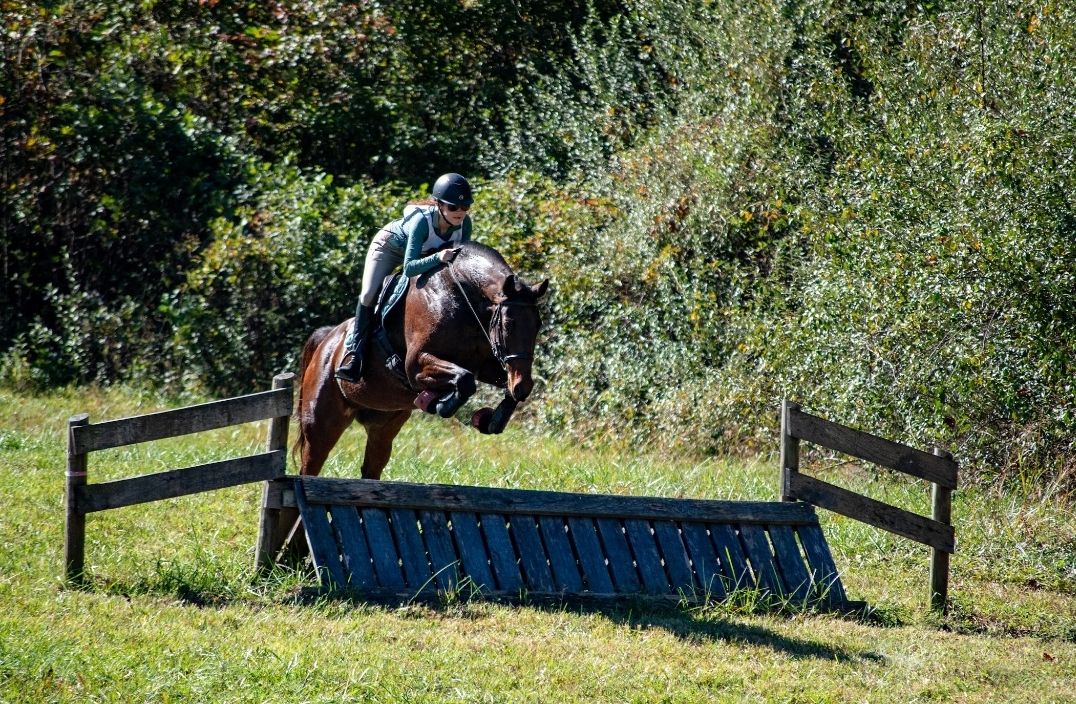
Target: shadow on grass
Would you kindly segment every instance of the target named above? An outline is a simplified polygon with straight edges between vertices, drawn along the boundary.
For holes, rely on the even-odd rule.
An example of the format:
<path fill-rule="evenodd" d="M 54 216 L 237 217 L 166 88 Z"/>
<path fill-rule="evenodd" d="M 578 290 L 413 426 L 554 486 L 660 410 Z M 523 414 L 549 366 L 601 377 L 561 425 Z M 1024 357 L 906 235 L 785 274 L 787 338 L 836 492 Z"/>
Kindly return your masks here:
<path fill-rule="evenodd" d="M 466 618 L 489 604 L 509 605 L 515 608 L 532 609 L 554 614 L 582 614 L 597 615 L 634 630 L 660 629 L 685 642 L 699 644 L 710 642 L 763 646 L 797 659 L 815 658 L 845 662 L 885 662 L 885 657 L 872 651 L 854 651 L 807 638 L 790 637 L 760 625 L 745 623 L 742 619 L 767 615 L 782 614 L 791 618 L 796 614 L 815 614 L 807 609 L 792 610 L 756 605 L 750 612 L 740 607 L 731 607 L 727 610 L 719 603 L 704 608 L 669 604 L 656 604 L 651 600 L 626 597 L 614 603 L 588 603 L 576 599 L 566 600 L 554 598 L 495 598 L 442 593 L 417 596 L 405 601 L 387 596 L 373 599 L 340 591 L 326 592 L 316 588 L 305 588 L 296 592 L 291 603 L 310 605 L 347 605 L 413 614 L 417 619 L 430 616 Z M 816 614 L 818 618 L 845 618 L 868 623 L 876 618 L 874 613 L 838 614 Z"/>
<path fill-rule="evenodd" d="M 810 629 L 803 617 L 823 619 L 834 618 L 883 627 L 899 625 L 892 615 L 868 608 L 844 613 L 816 609 L 760 597 L 754 592 L 735 593 L 732 599 L 699 606 L 671 600 L 656 602 L 652 599 L 630 596 L 594 602 L 573 598 L 527 595 L 513 597 L 489 596 L 465 585 L 450 593 L 429 591 L 417 595 L 354 593 L 343 591 L 328 591 L 310 586 L 313 573 L 309 568 L 278 566 L 268 573 L 248 580 L 203 569 L 160 564 L 152 577 L 126 582 L 97 577 L 90 577 L 75 589 L 131 598 L 139 596 L 166 597 L 197 608 L 225 608 L 233 605 L 254 603 L 316 607 L 331 606 L 379 610 L 417 618 L 472 618 L 490 604 L 537 610 L 554 614 L 593 614 L 634 630 L 660 629 L 687 643 L 719 642 L 765 647 L 797 659 L 822 659 L 846 662 L 884 662 L 886 658 L 872 651 L 854 651 L 806 637 L 793 637 L 746 620 L 765 616 L 800 620 L 805 632 Z"/>
<path fill-rule="evenodd" d="M 950 598 L 949 613 L 944 617 L 934 617 L 934 623 L 938 628 L 963 635 L 1016 638 L 1029 637 L 1076 643 L 1076 624 L 1069 620 L 1056 618 L 1039 612 L 1030 613 L 1000 613 L 978 604 L 972 599 Z"/>
<path fill-rule="evenodd" d="M 764 647 L 796 659 L 822 659 L 843 662 L 885 662 L 885 657 L 872 651 L 854 651 L 817 640 L 803 637 L 791 637 L 761 626 L 730 617 L 724 620 L 712 617 L 698 618 L 688 614 L 672 615 L 627 612 L 623 613 L 605 613 L 608 618 L 633 628 L 646 629 L 661 629 L 685 641 L 694 643 L 721 642 Z"/>

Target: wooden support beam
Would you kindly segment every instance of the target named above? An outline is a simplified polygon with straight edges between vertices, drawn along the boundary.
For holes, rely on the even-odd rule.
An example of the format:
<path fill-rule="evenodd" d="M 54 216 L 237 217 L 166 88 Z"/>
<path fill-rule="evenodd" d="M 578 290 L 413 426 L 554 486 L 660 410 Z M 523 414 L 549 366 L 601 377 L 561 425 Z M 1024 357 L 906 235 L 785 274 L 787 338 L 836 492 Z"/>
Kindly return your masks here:
<path fill-rule="evenodd" d="M 71 584 L 79 583 L 83 578 L 84 568 L 86 512 L 79 502 L 80 492 L 87 482 L 88 464 L 88 455 L 84 452 L 79 452 L 74 441 L 75 429 L 89 425 L 88 414 L 80 414 L 69 419 L 68 446 L 66 473 L 66 514 L 64 552 L 65 558 L 65 580 Z"/>
<path fill-rule="evenodd" d="M 285 485 L 280 482 L 267 481 L 264 486 L 258 536 L 255 551 L 255 565 L 257 570 L 266 570 L 272 566 L 286 539 L 291 526 L 297 517 L 297 511 L 287 511 L 281 508 L 280 496 Z M 271 418 L 268 424 L 266 447 L 267 452 L 286 451 L 287 447 L 290 416 L 293 405 L 293 388 L 295 377 L 294 373 L 278 374 L 273 380 L 273 390 L 287 393 L 287 414 Z M 284 525 L 290 518 L 291 524 Z"/>
<path fill-rule="evenodd" d="M 929 603 L 932 610 L 945 614 L 948 607 L 948 591 L 950 560 L 950 552 L 934 547 L 932 551 L 932 556 L 930 570 L 930 581 L 931 587 Z M 946 525 L 952 525 L 952 490 L 935 483 L 932 486 L 932 514 L 933 520 Z M 951 459 L 951 454 L 936 447 L 933 454 Z"/>
<path fill-rule="evenodd" d="M 792 414 L 800 412 L 800 406 L 787 400 L 783 400 L 781 410 L 780 481 L 779 494 L 782 501 L 793 501 L 790 488 L 791 475 L 799 472 L 799 439 L 792 434 Z"/>
<path fill-rule="evenodd" d="M 299 477 L 308 501 L 315 504 L 447 510 L 504 514 L 549 515 L 582 515 L 623 519 L 707 521 L 740 524 L 800 525 L 817 522 L 812 506 L 801 503 L 718 501 L 695 499 L 678 499 L 672 502 L 667 498 L 588 494 L 450 485 L 432 485 L 357 479 L 333 479 L 318 477 Z"/>

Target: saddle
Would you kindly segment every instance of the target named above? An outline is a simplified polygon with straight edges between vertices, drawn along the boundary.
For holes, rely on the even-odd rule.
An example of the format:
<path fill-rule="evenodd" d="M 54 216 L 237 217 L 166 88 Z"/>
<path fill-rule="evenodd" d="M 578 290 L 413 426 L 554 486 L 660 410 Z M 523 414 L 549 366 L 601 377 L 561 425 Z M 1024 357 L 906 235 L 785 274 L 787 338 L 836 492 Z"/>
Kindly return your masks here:
<path fill-rule="evenodd" d="M 385 327 L 385 322 L 390 312 L 405 295 L 393 296 L 399 279 L 402 275 L 402 271 L 397 271 L 385 277 L 374 311 L 373 329 L 370 334 L 372 338 L 384 352 L 386 360 L 385 366 L 409 387 L 410 384 L 403 369 L 403 358 L 393 347 Z M 410 284 L 408 280 L 403 287 L 404 294 Z"/>
<path fill-rule="evenodd" d="M 394 299 L 393 296 L 399 279 L 402 275 L 402 271 L 397 270 L 384 278 L 375 308 L 374 314 L 377 325 L 382 326 L 389 313 L 403 296 Z M 404 289 L 405 294 L 409 284 L 409 280 Z"/>

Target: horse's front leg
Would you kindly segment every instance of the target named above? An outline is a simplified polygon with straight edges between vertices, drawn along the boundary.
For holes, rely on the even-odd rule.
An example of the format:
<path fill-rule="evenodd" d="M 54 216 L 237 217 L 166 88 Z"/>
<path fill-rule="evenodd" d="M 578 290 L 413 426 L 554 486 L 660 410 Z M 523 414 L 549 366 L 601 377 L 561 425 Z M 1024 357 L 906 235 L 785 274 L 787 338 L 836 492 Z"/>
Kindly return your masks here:
<path fill-rule="evenodd" d="M 507 393 L 495 410 L 485 407 L 480 409 L 473 414 L 470 424 L 484 434 L 498 434 L 503 431 L 519 403 Z"/>
<path fill-rule="evenodd" d="M 415 401 L 415 405 L 421 410 L 447 418 L 453 415 L 475 392 L 477 387 L 474 374 L 466 369 L 428 353 L 421 353 L 417 360 L 420 369 L 414 378 L 418 387 L 422 389 Z"/>

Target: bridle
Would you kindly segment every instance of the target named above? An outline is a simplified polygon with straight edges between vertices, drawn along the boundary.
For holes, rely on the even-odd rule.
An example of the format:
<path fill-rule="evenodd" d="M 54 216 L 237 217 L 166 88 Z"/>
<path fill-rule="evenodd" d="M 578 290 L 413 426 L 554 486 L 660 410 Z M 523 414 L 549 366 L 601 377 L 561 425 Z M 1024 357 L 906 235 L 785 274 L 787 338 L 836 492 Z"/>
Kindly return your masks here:
<path fill-rule="evenodd" d="M 538 304 L 529 302 L 504 300 L 495 305 L 488 328 L 484 326 L 479 315 L 454 271 L 450 263 L 446 268 L 462 295 L 489 344 L 494 356 L 506 372 L 508 362 L 521 359 L 531 359 L 533 355 L 522 353 L 508 353 L 506 343 L 503 338 L 500 322 L 504 309 L 510 306 L 526 306 L 533 307 Z"/>

